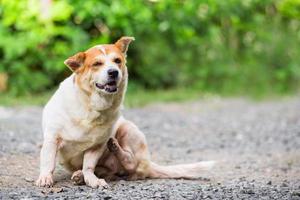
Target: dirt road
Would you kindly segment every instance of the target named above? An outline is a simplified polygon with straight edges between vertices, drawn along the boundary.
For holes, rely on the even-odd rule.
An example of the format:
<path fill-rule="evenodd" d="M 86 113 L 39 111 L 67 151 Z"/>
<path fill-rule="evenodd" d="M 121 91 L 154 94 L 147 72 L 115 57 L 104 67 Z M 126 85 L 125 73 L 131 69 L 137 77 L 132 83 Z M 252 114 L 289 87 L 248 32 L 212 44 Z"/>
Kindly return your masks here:
<path fill-rule="evenodd" d="M 259 103 L 251 102 L 241 99 L 211 99 L 206 101 L 192 102 L 181 104 L 165 104 L 149 106 L 144 108 L 125 110 L 124 115 L 129 119 L 133 121 L 144 131 L 147 138 L 153 160 L 161 164 L 170 164 L 208 160 L 215 160 L 219 162 L 212 171 L 203 173 L 203 178 L 196 180 L 151 180 L 130 182 L 126 181 L 109 182 L 110 188 L 105 190 L 100 190 L 91 189 L 85 186 L 73 186 L 70 180 L 70 175 L 59 166 L 55 174 L 55 186 L 51 189 L 43 189 L 35 187 L 33 183 L 38 174 L 39 151 L 38 146 L 42 139 L 41 126 L 41 107 L 12 108 L 0 108 L 0 199 L 37 199 L 41 198 L 58 199 L 161 199 L 273 199 L 300 199 L 300 98 L 293 98 L 284 100 Z"/>

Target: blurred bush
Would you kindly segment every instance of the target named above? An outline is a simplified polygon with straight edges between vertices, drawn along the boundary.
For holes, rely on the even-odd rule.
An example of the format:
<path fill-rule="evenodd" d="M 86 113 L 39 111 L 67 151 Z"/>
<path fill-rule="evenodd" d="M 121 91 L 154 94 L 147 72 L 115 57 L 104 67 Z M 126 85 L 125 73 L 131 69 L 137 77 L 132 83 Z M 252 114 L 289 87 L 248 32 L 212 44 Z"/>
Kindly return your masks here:
<path fill-rule="evenodd" d="M 0 0 L 0 72 L 8 74 L 9 92 L 19 94 L 44 91 L 55 86 L 70 73 L 62 62 L 72 54 L 86 49 L 96 44 L 113 42 L 121 36 L 126 35 L 134 36 L 137 40 L 130 48 L 128 59 L 131 83 L 148 88 L 192 87 L 204 91 L 210 91 L 228 93 L 262 93 L 268 91 L 279 92 L 294 91 L 299 87 L 300 71 L 300 0 L 294 0 L 229 0 L 225 1 L 211 0 L 166 0 L 146 1 L 124 0 L 120 1 L 98 0 L 59 0 L 55 1 L 45 0 Z"/>

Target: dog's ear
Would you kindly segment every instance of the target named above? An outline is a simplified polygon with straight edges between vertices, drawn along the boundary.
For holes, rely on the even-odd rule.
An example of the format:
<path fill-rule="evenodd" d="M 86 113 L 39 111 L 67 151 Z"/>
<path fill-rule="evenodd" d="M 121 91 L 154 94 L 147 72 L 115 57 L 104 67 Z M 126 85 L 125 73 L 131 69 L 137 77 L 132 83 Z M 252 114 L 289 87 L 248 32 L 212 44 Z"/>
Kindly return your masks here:
<path fill-rule="evenodd" d="M 121 37 L 115 44 L 117 47 L 118 48 L 122 51 L 121 52 L 125 54 L 127 52 L 129 44 L 136 39 L 133 37 L 123 36 L 125 37 Z"/>
<path fill-rule="evenodd" d="M 83 65 L 84 61 L 86 56 L 84 52 L 80 52 L 70 57 L 66 60 L 64 62 L 65 65 L 67 66 L 74 72 L 80 67 Z"/>

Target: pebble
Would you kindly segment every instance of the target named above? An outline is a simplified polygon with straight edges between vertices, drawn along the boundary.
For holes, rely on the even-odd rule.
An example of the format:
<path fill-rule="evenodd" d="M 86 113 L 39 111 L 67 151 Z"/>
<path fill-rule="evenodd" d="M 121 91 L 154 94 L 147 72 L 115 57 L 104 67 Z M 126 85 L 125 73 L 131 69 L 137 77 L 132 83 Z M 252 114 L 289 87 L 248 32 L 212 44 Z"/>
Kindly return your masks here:
<path fill-rule="evenodd" d="M 33 179 L 29 177 L 26 177 L 24 178 L 26 182 L 34 182 L 34 180 Z"/>

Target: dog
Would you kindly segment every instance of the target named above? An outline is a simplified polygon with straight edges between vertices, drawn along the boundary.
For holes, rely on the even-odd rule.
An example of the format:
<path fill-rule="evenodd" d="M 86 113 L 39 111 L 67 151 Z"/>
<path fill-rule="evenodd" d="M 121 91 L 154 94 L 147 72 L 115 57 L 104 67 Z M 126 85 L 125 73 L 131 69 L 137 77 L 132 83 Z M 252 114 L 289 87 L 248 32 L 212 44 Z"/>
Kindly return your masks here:
<path fill-rule="evenodd" d="M 84 52 L 80 52 L 72 56 L 65 61 L 65 65 L 71 69 L 73 73 L 61 83 L 58 89 L 46 105 L 43 111 L 42 125 L 44 138 L 40 154 L 40 174 L 36 182 L 37 187 L 51 187 L 53 183 L 53 176 L 57 156 L 62 165 L 73 174 L 71 178 L 76 185 L 84 183 L 93 188 L 104 188 L 108 186 L 105 180 L 125 176 L 130 180 L 150 178 L 185 178 L 190 179 L 200 177 L 202 170 L 209 170 L 214 163 L 209 161 L 196 163 L 170 166 L 160 166 L 151 161 L 145 137 L 143 133 L 131 122 L 125 119 L 121 113 L 122 105 L 127 86 L 128 76 L 126 64 L 126 54 L 129 44 L 135 39 L 132 37 L 123 37 L 113 44 L 106 44 L 94 46 Z"/>

